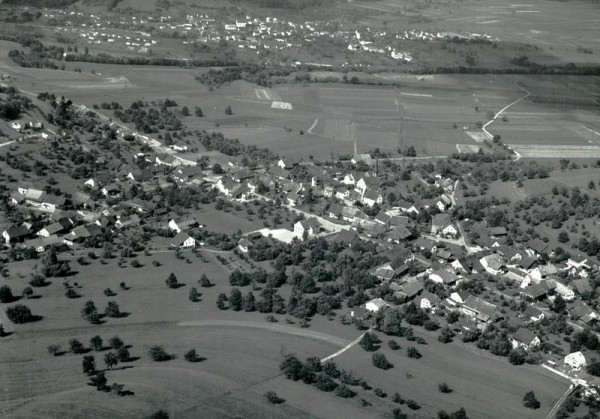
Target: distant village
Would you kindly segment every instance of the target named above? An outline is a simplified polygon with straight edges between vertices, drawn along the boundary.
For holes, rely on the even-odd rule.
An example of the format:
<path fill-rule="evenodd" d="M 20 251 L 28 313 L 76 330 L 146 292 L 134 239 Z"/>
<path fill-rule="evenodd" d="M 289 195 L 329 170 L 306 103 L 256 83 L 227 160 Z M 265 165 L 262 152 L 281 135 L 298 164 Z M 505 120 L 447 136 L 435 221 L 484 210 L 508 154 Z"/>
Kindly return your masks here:
<path fill-rule="evenodd" d="M 368 27 L 361 27 L 354 29 L 346 29 L 337 23 L 313 21 L 295 22 L 267 16 L 263 17 L 242 16 L 235 18 L 217 18 L 201 13 L 189 14 L 181 21 L 170 15 L 148 15 L 139 17 L 106 13 L 94 13 L 54 10 L 50 11 L 46 10 L 43 17 L 57 22 L 55 29 L 57 33 L 66 35 L 73 34 L 81 38 L 85 46 L 119 46 L 133 52 L 147 54 L 165 38 L 179 39 L 182 44 L 216 44 L 220 42 L 226 42 L 240 49 L 256 51 L 257 55 L 266 50 L 288 50 L 292 48 L 304 48 L 322 38 L 346 44 L 348 52 L 364 52 L 387 56 L 392 59 L 409 63 L 413 61 L 412 52 L 398 49 L 399 41 L 412 40 L 425 42 L 447 40 L 472 41 L 500 41 L 487 34 L 465 33 L 430 32 L 412 28 L 397 32 L 372 30 Z M 303 64 L 297 61 L 289 64 L 296 65 Z M 304 63 L 314 65 L 320 63 Z"/>

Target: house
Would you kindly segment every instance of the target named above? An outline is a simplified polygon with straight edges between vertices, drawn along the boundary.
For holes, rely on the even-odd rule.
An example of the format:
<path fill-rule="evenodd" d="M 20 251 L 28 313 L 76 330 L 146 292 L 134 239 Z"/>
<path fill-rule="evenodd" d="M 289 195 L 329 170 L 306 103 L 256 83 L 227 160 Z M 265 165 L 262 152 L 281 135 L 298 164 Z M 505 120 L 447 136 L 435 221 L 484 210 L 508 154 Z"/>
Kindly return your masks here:
<path fill-rule="evenodd" d="M 587 324 L 597 321 L 600 317 L 592 308 L 582 301 L 577 301 L 568 308 L 569 314 L 572 320 L 579 320 Z"/>
<path fill-rule="evenodd" d="M 538 263 L 537 258 L 532 257 L 528 256 L 524 256 L 526 257 L 522 257 L 517 263 L 517 266 L 527 270 L 533 269 Z"/>
<path fill-rule="evenodd" d="M 416 306 L 422 309 L 431 310 L 435 309 L 440 303 L 440 298 L 436 295 L 425 290 L 421 295 L 416 298 L 415 301 Z"/>
<path fill-rule="evenodd" d="M 27 240 L 23 243 L 23 247 L 27 249 L 33 248 L 36 252 L 40 253 L 45 251 L 49 248 L 66 242 L 62 239 L 55 235 L 47 237 L 39 237 L 31 240 Z"/>
<path fill-rule="evenodd" d="M 401 211 L 406 213 L 410 213 L 419 214 L 419 210 L 414 204 L 407 201 L 402 200 L 398 200 L 393 208 Z"/>
<path fill-rule="evenodd" d="M 374 189 L 378 188 L 379 184 L 377 177 L 373 176 L 363 176 L 356 182 L 355 186 L 355 190 L 360 193 L 364 195 L 370 189 Z"/>
<path fill-rule="evenodd" d="M 470 295 L 460 308 L 460 311 L 467 316 L 472 318 L 480 325 L 484 327 L 492 322 L 497 318 L 502 317 L 496 305 L 488 302 L 476 296 Z"/>
<path fill-rule="evenodd" d="M 508 267 L 504 273 L 504 276 L 508 279 L 516 283 L 521 284 L 527 278 L 528 274 L 528 273 L 522 270 L 516 268 Z"/>
<path fill-rule="evenodd" d="M 348 247 L 352 247 L 355 242 L 360 240 L 360 239 L 356 231 L 351 229 L 346 229 L 348 230 L 343 230 L 333 236 L 331 240 L 333 243 L 342 244 Z"/>
<path fill-rule="evenodd" d="M 97 236 L 102 234 L 102 228 L 96 224 L 85 225 L 79 226 L 72 230 L 68 235 L 64 236 L 66 240 L 72 242 L 85 240 L 87 238 Z"/>
<path fill-rule="evenodd" d="M 469 274 L 471 271 L 471 267 L 466 258 L 458 258 L 451 262 L 450 266 L 455 269 L 456 272 L 461 272 L 465 274 Z"/>
<path fill-rule="evenodd" d="M 569 286 L 561 281 L 557 279 L 553 279 L 552 282 L 554 283 L 555 287 L 555 291 L 566 301 L 571 301 L 575 299 L 575 293 L 574 289 Z"/>
<path fill-rule="evenodd" d="M 2 233 L 2 237 L 4 238 L 6 244 L 10 244 L 12 242 L 20 241 L 29 236 L 30 230 L 27 225 L 23 224 L 19 226 L 13 225 L 11 226 Z"/>
<path fill-rule="evenodd" d="M 321 227 L 319 221 L 315 218 L 310 219 L 306 219 L 298 221 L 294 225 L 294 234 L 298 237 L 303 239 L 305 232 L 309 238 L 319 233 Z"/>
<path fill-rule="evenodd" d="M 432 217 L 432 221 L 431 234 L 434 235 L 438 234 L 447 237 L 456 237 L 458 234 L 458 229 L 452 222 L 449 214 L 445 213 L 443 214 L 436 214 Z"/>
<path fill-rule="evenodd" d="M 582 279 L 576 279 L 571 282 L 572 285 L 580 296 L 589 296 L 592 294 L 593 290 L 588 279 L 584 278 L 580 278 Z"/>
<path fill-rule="evenodd" d="M 547 295 L 550 289 L 541 284 L 534 284 L 525 288 L 521 293 L 522 296 L 530 300 L 534 301 L 538 301 L 544 299 Z"/>
<path fill-rule="evenodd" d="M 249 240 L 245 238 L 243 238 L 239 240 L 238 245 L 238 249 L 243 252 L 246 253 L 248 252 L 250 247 L 252 244 L 253 243 Z"/>
<path fill-rule="evenodd" d="M 14 121 L 10 123 L 11 128 L 12 128 L 17 131 L 20 131 L 22 128 L 22 124 L 18 121 Z"/>
<path fill-rule="evenodd" d="M 372 207 L 376 204 L 382 204 L 383 202 L 383 197 L 380 193 L 373 189 L 367 189 L 363 196 L 362 197 L 362 203 L 368 207 Z"/>
<path fill-rule="evenodd" d="M 366 303 L 365 308 L 369 311 L 375 313 L 389 306 L 383 299 L 379 298 L 376 298 L 371 300 Z"/>
<path fill-rule="evenodd" d="M 385 265 L 377 268 L 372 272 L 372 275 L 383 281 L 389 280 L 393 279 L 395 274 L 393 269 L 387 264 Z"/>
<path fill-rule="evenodd" d="M 463 304 L 467 301 L 468 298 L 471 294 L 467 291 L 456 291 L 451 293 L 449 299 L 447 299 L 452 305 Z"/>
<path fill-rule="evenodd" d="M 548 247 L 548 244 L 539 239 L 536 238 L 531 240 L 527 243 L 527 247 L 534 253 L 532 254 L 538 255 L 538 256 L 546 251 Z"/>
<path fill-rule="evenodd" d="M 533 305 L 528 305 L 526 309 L 523 313 L 523 315 L 526 320 L 526 321 L 533 322 L 538 322 L 544 319 L 545 315 L 544 312 L 543 312 Z"/>
<path fill-rule="evenodd" d="M 156 155 L 155 161 L 157 165 L 163 165 L 169 167 L 173 167 L 181 165 L 181 163 L 179 159 L 178 159 L 174 156 L 170 154 L 163 154 L 161 155 Z"/>
<path fill-rule="evenodd" d="M 597 353 L 593 352 L 586 352 L 579 351 L 568 354 L 564 359 L 564 364 L 568 366 L 574 370 L 579 370 L 584 367 L 594 362 L 599 358 Z"/>
<path fill-rule="evenodd" d="M 529 330 L 524 328 L 520 328 L 510 336 L 510 339 L 513 349 L 517 349 L 519 348 L 527 351 L 528 350 L 533 348 L 539 346 L 541 342 L 538 336 Z"/>
<path fill-rule="evenodd" d="M 342 205 L 336 202 L 333 202 L 329 207 L 328 212 L 328 216 L 331 218 L 337 219 L 341 218 L 343 209 Z"/>
<path fill-rule="evenodd" d="M 104 196 L 116 196 L 120 194 L 121 190 L 120 185 L 116 183 L 113 182 L 106 185 L 102 187 L 101 191 Z"/>
<path fill-rule="evenodd" d="M 283 168 L 282 168 L 278 166 L 270 166 L 267 172 L 274 180 L 281 180 L 288 179 L 289 175 L 289 172 Z"/>
<path fill-rule="evenodd" d="M 194 247 L 196 243 L 194 238 L 193 238 L 186 233 L 184 232 L 179 232 L 176 236 L 171 239 L 170 244 L 172 247 L 179 248 L 185 248 Z"/>
<path fill-rule="evenodd" d="M 120 229 L 128 228 L 129 227 L 136 226 L 140 224 L 140 218 L 135 214 L 134 214 L 130 216 L 123 216 L 118 219 L 115 223 L 115 226 Z"/>
<path fill-rule="evenodd" d="M 241 185 L 228 176 L 222 176 L 217 182 L 215 186 L 220 192 L 227 196 L 231 197 L 233 194 Z"/>
<path fill-rule="evenodd" d="M 341 181 L 342 184 L 347 185 L 355 185 L 357 180 L 356 179 L 354 175 L 355 174 L 349 173 L 344 176 L 344 177 Z"/>
<path fill-rule="evenodd" d="M 440 269 L 429 274 L 429 279 L 436 283 L 440 283 L 441 284 L 450 286 L 456 284 L 459 278 L 452 270 L 448 269 Z"/>
<path fill-rule="evenodd" d="M 292 207 L 294 207 L 298 205 L 299 204 L 302 197 L 296 192 L 291 192 L 286 195 L 287 204 Z"/>
<path fill-rule="evenodd" d="M 385 237 L 388 242 L 399 243 L 408 239 L 412 237 L 412 232 L 404 226 L 398 226 L 389 231 L 385 233 Z"/>
<path fill-rule="evenodd" d="M 178 233 L 189 229 L 198 226 L 198 222 L 192 218 L 186 218 L 176 219 L 174 218 L 169 221 L 168 226 L 169 229 L 173 230 Z"/>
<path fill-rule="evenodd" d="M 60 223 L 59 222 L 55 222 L 45 227 L 39 231 L 37 233 L 38 236 L 43 237 L 48 237 L 52 235 L 54 235 L 64 230 L 64 226 Z"/>
<path fill-rule="evenodd" d="M 415 280 L 409 280 L 404 285 L 401 290 L 394 293 L 394 297 L 402 299 L 412 299 L 420 293 L 423 289 L 423 285 L 419 281 Z"/>
<path fill-rule="evenodd" d="M 503 260 L 501 256 L 497 254 L 491 254 L 479 259 L 480 262 L 486 271 L 493 275 L 498 275 L 502 272 L 505 265 Z"/>
<path fill-rule="evenodd" d="M 502 226 L 497 226 L 499 227 L 492 227 L 488 229 L 488 232 L 490 236 L 495 237 L 502 237 L 507 235 L 507 233 L 508 233 L 506 228 Z"/>

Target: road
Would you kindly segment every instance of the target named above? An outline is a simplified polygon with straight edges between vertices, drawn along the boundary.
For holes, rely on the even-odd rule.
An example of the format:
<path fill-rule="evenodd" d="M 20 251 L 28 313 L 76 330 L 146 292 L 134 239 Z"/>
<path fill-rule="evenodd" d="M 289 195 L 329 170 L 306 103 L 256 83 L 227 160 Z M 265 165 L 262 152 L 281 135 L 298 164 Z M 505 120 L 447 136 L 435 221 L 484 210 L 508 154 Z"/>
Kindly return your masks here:
<path fill-rule="evenodd" d="M 553 419 L 564 401 L 574 392 L 577 387 L 577 386 L 571 384 L 568 390 L 561 397 L 556 403 L 546 417 L 546 419 Z"/>
<path fill-rule="evenodd" d="M 321 363 L 324 363 L 340 355 L 354 346 L 361 341 L 361 340 L 365 334 L 371 331 L 371 329 L 368 330 L 368 331 L 362 334 L 356 339 L 347 345 L 343 348 L 333 354 L 321 359 Z"/>
<path fill-rule="evenodd" d="M 496 113 L 492 119 L 485 124 L 482 128 L 483 132 L 492 140 L 493 136 L 486 128 L 494 122 L 495 122 L 500 115 L 508 109 L 513 106 L 522 101 L 530 96 L 530 92 L 525 89 L 521 87 L 520 88 L 527 93 L 525 95 L 509 104 Z M 522 157 L 519 153 L 512 149 L 516 156 L 514 161 L 518 161 Z"/>

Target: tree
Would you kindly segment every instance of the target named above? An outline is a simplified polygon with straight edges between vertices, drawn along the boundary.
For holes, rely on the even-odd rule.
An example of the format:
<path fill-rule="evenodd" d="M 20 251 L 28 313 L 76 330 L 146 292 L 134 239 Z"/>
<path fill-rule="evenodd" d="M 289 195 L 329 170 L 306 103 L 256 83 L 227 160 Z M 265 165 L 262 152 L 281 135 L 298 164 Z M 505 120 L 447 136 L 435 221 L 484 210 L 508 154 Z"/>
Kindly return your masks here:
<path fill-rule="evenodd" d="M 206 274 L 203 274 L 199 280 L 200 286 L 204 288 L 208 288 L 212 286 Z"/>
<path fill-rule="evenodd" d="M 558 294 L 555 298 L 553 303 L 551 307 L 554 312 L 559 313 L 564 313 L 566 310 L 567 306 L 566 302 L 560 294 Z"/>
<path fill-rule="evenodd" d="M 202 360 L 202 359 L 197 353 L 195 349 L 189 349 L 184 355 L 184 359 L 189 362 L 198 362 Z"/>
<path fill-rule="evenodd" d="M 82 317 L 83 317 L 91 323 L 93 324 L 97 324 L 101 321 L 100 320 L 95 304 L 90 300 L 88 300 L 85 304 L 83 309 L 82 310 Z"/>
<path fill-rule="evenodd" d="M 54 356 L 59 356 L 57 355 L 61 354 L 61 346 L 57 344 L 51 344 L 47 346 L 47 349 L 48 353 Z"/>
<path fill-rule="evenodd" d="M 226 295 L 224 293 L 220 293 L 218 296 L 216 303 L 218 308 L 221 310 L 225 310 L 227 308 L 225 304 L 225 303 L 228 299 Z"/>
<path fill-rule="evenodd" d="M 113 336 L 113 337 L 109 339 L 109 345 L 111 348 L 116 350 L 124 346 L 124 344 L 122 340 L 117 336 Z"/>
<path fill-rule="evenodd" d="M 330 392 L 336 389 L 338 385 L 328 374 L 321 373 L 316 376 L 314 384 L 315 388 L 316 387 L 320 390 L 326 392 Z"/>
<path fill-rule="evenodd" d="M 152 360 L 157 362 L 161 362 L 171 360 L 173 357 L 165 351 L 163 347 L 159 345 L 154 345 L 149 349 L 148 353 Z"/>
<path fill-rule="evenodd" d="M 372 354 L 372 362 L 375 367 L 381 369 L 385 370 L 389 369 L 393 367 L 393 364 L 388 361 L 386 356 L 382 353 L 377 352 Z"/>
<path fill-rule="evenodd" d="M 174 273 L 170 273 L 168 277 L 165 281 L 166 285 L 170 288 L 173 289 L 178 287 L 178 281 L 176 276 Z"/>
<path fill-rule="evenodd" d="M 561 231 L 558 235 L 558 241 L 561 243 L 565 243 L 569 241 L 570 239 L 569 235 L 568 234 L 566 231 Z"/>
<path fill-rule="evenodd" d="M 204 116 L 203 113 L 202 109 L 199 107 L 195 107 L 195 116 L 198 117 L 202 117 Z"/>
<path fill-rule="evenodd" d="M 212 169 L 213 173 L 218 175 L 224 173 L 224 169 L 222 167 L 219 163 L 214 163 L 212 167 Z"/>
<path fill-rule="evenodd" d="M 452 338 L 454 337 L 454 333 L 452 331 L 449 327 L 446 327 L 441 330 L 439 337 L 438 335 L 438 341 L 445 344 L 446 343 L 452 342 Z"/>
<path fill-rule="evenodd" d="M 190 301 L 194 302 L 198 302 L 200 299 L 200 294 L 195 286 L 190 289 L 189 296 Z"/>
<path fill-rule="evenodd" d="M 526 359 L 526 355 L 523 350 L 512 350 L 509 354 L 508 358 L 510 363 L 514 365 L 520 365 L 524 364 Z"/>
<path fill-rule="evenodd" d="M 9 303 L 15 300 L 11 289 L 8 285 L 4 285 L 0 287 L 0 302 L 3 303 Z"/>
<path fill-rule="evenodd" d="M 351 398 L 355 396 L 357 394 L 346 385 L 342 384 L 343 385 L 338 386 L 335 393 L 337 397 L 346 398 Z"/>
<path fill-rule="evenodd" d="M 240 311 L 242 308 L 243 299 L 241 291 L 237 288 L 232 288 L 230 294 L 229 301 L 229 305 L 232 310 L 236 311 Z"/>
<path fill-rule="evenodd" d="M 452 391 L 452 390 L 446 382 L 443 382 L 438 385 L 438 387 L 440 392 L 445 393 L 451 393 Z"/>
<path fill-rule="evenodd" d="M 181 112 L 182 116 L 186 117 L 190 115 L 189 110 L 187 106 L 183 106 Z"/>
<path fill-rule="evenodd" d="M 407 355 L 409 358 L 420 359 L 422 356 L 418 350 L 414 347 L 408 347 L 407 350 Z"/>
<path fill-rule="evenodd" d="M 245 312 L 252 312 L 256 310 L 256 307 L 255 298 L 252 292 L 250 290 L 247 295 L 244 297 L 243 302 L 243 308 Z"/>
<path fill-rule="evenodd" d="M 26 306 L 21 304 L 17 304 L 17 305 L 10 307 L 6 309 L 6 313 L 8 317 L 13 323 L 20 324 L 27 323 L 35 320 L 35 318 L 32 314 L 30 309 Z"/>
<path fill-rule="evenodd" d="M 110 352 L 104 355 L 104 362 L 107 368 L 111 369 L 118 364 L 118 359 L 116 355 L 112 352 Z"/>
<path fill-rule="evenodd" d="M 98 334 L 90 339 L 90 345 L 93 350 L 98 351 L 102 351 L 103 349 L 103 341 L 102 339 Z"/>
<path fill-rule="evenodd" d="M 123 395 L 124 385 L 115 383 L 114 382 L 110 388 L 111 393 L 112 393 L 115 395 L 121 396 Z"/>
<path fill-rule="evenodd" d="M 131 356 L 129 350 L 124 346 L 118 349 L 116 353 L 117 358 L 119 362 L 128 362 L 131 358 Z"/>
<path fill-rule="evenodd" d="M 285 359 L 280 365 L 280 369 L 288 379 L 295 381 L 300 380 L 304 375 L 304 365 L 296 356 L 292 355 L 286 355 Z"/>
<path fill-rule="evenodd" d="M 34 293 L 32 288 L 28 286 L 23 289 L 22 296 L 25 298 L 30 299 L 33 295 Z"/>
<path fill-rule="evenodd" d="M 416 151 L 414 147 L 413 146 L 409 146 L 405 152 L 405 155 L 408 157 L 416 157 Z"/>
<path fill-rule="evenodd" d="M 228 115 L 232 115 L 232 110 L 231 106 L 227 106 L 225 109 L 225 114 Z"/>
<path fill-rule="evenodd" d="M 540 408 L 540 403 L 537 399 L 533 391 L 529 390 L 525 395 L 523 399 L 523 405 L 527 408 L 532 409 L 536 409 Z"/>
<path fill-rule="evenodd" d="M 107 381 L 104 372 L 96 372 L 96 374 L 91 376 L 90 381 L 91 385 L 95 386 L 99 392 L 105 390 Z"/>
<path fill-rule="evenodd" d="M 275 404 L 280 404 L 284 402 L 286 400 L 278 396 L 276 392 L 272 391 L 267 391 L 264 395 L 264 396 L 270 403 Z"/>
<path fill-rule="evenodd" d="M 366 332 L 361 339 L 359 343 L 362 348 L 367 351 L 376 351 L 379 347 L 380 339 L 374 333 Z"/>
<path fill-rule="evenodd" d="M 69 342 L 70 351 L 75 354 L 80 354 L 85 352 L 85 348 L 84 346 L 79 340 L 75 339 L 70 339 Z"/>
<path fill-rule="evenodd" d="M 164 410 L 161 409 L 153 414 L 151 417 L 151 419 L 169 419 L 170 417 L 168 413 Z"/>
<path fill-rule="evenodd" d="M 94 356 L 88 355 L 87 355 L 83 357 L 82 364 L 83 373 L 89 376 L 95 374 L 96 370 L 95 360 Z"/>
<path fill-rule="evenodd" d="M 105 315 L 108 317 L 116 318 L 121 317 L 122 313 L 121 315 L 120 309 L 117 303 L 113 301 L 110 302 L 109 301 L 105 309 Z"/>

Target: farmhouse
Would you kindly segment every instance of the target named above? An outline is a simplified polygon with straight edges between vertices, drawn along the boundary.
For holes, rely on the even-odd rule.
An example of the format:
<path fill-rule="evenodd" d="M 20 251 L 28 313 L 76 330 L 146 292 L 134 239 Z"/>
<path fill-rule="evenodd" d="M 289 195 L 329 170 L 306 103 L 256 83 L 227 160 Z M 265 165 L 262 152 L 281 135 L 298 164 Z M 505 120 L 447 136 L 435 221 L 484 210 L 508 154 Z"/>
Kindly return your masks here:
<path fill-rule="evenodd" d="M 446 213 L 442 214 L 437 214 L 432 217 L 431 235 L 440 235 L 446 237 L 456 237 L 458 234 L 458 229 L 452 222 L 449 214 Z"/>
<path fill-rule="evenodd" d="M 20 241 L 29 236 L 30 232 L 29 227 L 24 224 L 19 226 L 13 225 L 11 226 L 2 233 L 4 239 L 6 244 L 10 244 L 12 242 Z"/>
<path fill-rule="evenodd" d="M 420 308 L 426 310 L 432 310 L 436 308 L 440 303 L 440 299 L 438 296 L 427 291 L 425 291 L 419 296 L 415 300 L 415 304 Z"/>
<path fill-rule="evenodd" d="M 185 248 L 194 247 L 195 245 L 195 239 L 189 236 L 187 233 L 183 232 L 179 232 L 176 236 L 171 239 L 170 244 L 172 247 L 179 248 Z"/>
<path fill-rule="evenodd" d="M 319 233 L 321 227 L 319 222 L 316 218 L 312 218 L 308 220 L 304 219 L 296 222 L 294 226 L 294 234 L 298 237 L 303 239 L 305 232 L 309 238 Z"/>
<path fill-rule="evenodd" d="M 473 319 L 477 322 L 479 327 L 484 327 L 492 322 L 497 318 L 501 317 L 497 306 L 475 296 L 470 295 L 462 305 L 460 311 L 467 316 Z"/>
<path fill-rule="evenodd" d="M 199 223 L 195 219 L 191 218 L 182 218 L 178 219 L 172 218 L 168 224 L 168 228 L 178 233 L 182 231 L 189 230 L 190 228 L 197 227 Z"/>
<path fill-rule="evenodd" d="M 369 311 L 374 313 L 389 306 L 383 299 L 379 298 L 374 298 L 376 299 L 371 300 L 366 303 L 365 308 Z"/>
<path fill-rule="evenodd" d="M 253 243 L 249 240 L 245 238 L 243 238 L 239 240 L 238 245 L 238 249 L 243 252 L 246 253 L 248 252 L 250 247 L 252 244 Z"/>
<path fill-rule="evenodd" d="M 582 351 L 576 351 L 565 356 L 564 360 L 564 364 L 568 366 L 574 370 L 579 370 L 584 367 L 594 362 L 599 358 L 598 354 L 594 352 Z"/>
<path fill-rule="evenodd" d="M 64 227 L 61 223 L 57 222 L 55 222 L 45 227 L 39 231 L 38 231 L 37 235 L 43 237 L 48 237 L 63 231 Z"/>
<path fill-rule="evenodd" d="M 528 350 L 538 346 L 541 342 L 538 336 L 529 330 L 524 328 L 519 328 L 510 338 L 513 349 L 522 348 L 520 349 Z"/>
<path fill-rule="evenodd" d="M 459 278 L 452 270 L 448 269 L 440 269 L 433 272 L 429 275 L 429 279 L 434 282 L 446 285 L 455 285 Z"/>
<path fill-rule="evenodd" d="M 523 317 L 528 321 L 533 322 L 537 322 L 541 321 L 545 317 L 544 312 L 543 312 L 534 306 L 533 305 L 529 305 L 525 311 L 523 313 Z"/>

